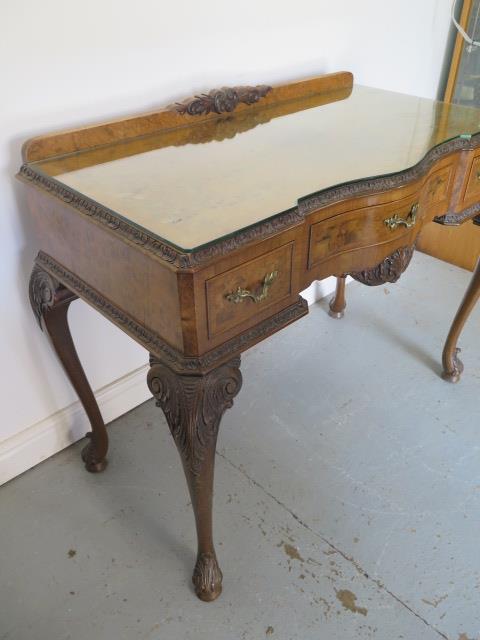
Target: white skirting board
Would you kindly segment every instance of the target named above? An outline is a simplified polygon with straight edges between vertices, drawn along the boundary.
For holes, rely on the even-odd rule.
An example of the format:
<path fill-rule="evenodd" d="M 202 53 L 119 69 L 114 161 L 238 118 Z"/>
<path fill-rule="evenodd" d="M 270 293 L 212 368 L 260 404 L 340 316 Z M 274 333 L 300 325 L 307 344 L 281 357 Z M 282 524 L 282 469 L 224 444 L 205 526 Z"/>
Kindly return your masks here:
<path fill-rule="evenodd" d="M 0 485 L 10 480 L 84 437 L 91 428 L 81 404 L 77 401 L 32 425 L 26 429 L 0 443 Z M 107 424 L 152 397 L 145 382 L 148 368 L 147 364 L 96 391 L 95 395 L 104 420 Z M 331 277 L 319 282 L 315 282 L 306 290 L 301 295 L 311 304 L 332 293 L 335 287 L 335 278 Z"/>
<path fill-rule="evenodd" d="M 91 430 L 89 422 L 80 402 L 77 401 L 60 410 L 0 443 L 0 485 L 8 481 L 84 437 L 87 432 Z M 146 377 L 149 366 L 145 365 L 116 380 L 95 392 L 95 395 L 103 417 L 106 423 L 110 422 L 152 397 L 146 383 Z"/>

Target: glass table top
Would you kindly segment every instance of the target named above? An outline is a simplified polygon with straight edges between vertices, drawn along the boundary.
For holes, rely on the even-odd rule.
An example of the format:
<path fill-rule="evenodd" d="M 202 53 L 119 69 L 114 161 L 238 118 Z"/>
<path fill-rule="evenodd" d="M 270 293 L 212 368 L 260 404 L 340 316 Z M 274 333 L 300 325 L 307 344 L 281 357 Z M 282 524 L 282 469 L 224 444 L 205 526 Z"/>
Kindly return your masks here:
<path fill-rule="evenodd" d="M 332 95 L 332 102 L 312 107 L 311 98 L 297 101 L 294 112 L 281 115 L 271 112 L 271 107 L 247 109 L 238 114 L 183 127 L 128 142 L 120 142 L 95 150 L 86 151 L 32 164 L 37 170 L 108 208 L 137 227 L 185 251 L 191 251 L 295 207 L 299 199 L 312 193 L 355 180 L 399 172 L 415 165 L 435 146 L 452 138 L 480 132 L 480 110 L 356 85 L 349 96 L 342 99 Z"/>

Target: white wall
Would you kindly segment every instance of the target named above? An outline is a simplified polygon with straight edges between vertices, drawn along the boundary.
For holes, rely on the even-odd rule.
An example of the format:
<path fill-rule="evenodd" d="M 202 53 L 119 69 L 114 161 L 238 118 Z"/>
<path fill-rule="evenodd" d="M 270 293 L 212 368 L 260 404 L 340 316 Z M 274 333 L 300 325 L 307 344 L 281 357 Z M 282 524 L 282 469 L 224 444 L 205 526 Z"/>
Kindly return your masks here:
<path fill-rule="evenodd" d="M 13 178 L 20 163 L 21 142 L 32 135 L 159 106 L 197 91 L 230 84 L 272 82 L 343 69 L 354 71 L 356 82 L 435 98 L 449 29 L 450 0 L 294 0 L 243 0 L 239 3 L 210 0 L 171 3 L 160 0 L 83 0 L 79 3 L 66 0 L 6 0 L 0 4 L 0 88 L 0 211 L 2 331 L 0 335 L 1 399 L 0 444 L 0 483 L 81 436 L 87 427 L 74 403 L 75 397 L 31 314 L 27 298 L 27 282 L 37 247 L 21 187 Z M 147 353 L 80 301 L 71 307 L 71 326 L 93 388 L 107 387 L 102 396 L 111 398 L 103 408 L 110 419 L 147 397 L 146 386 L 139 386 Z M 110 383 L 127 375 L 115 386 Z"/>

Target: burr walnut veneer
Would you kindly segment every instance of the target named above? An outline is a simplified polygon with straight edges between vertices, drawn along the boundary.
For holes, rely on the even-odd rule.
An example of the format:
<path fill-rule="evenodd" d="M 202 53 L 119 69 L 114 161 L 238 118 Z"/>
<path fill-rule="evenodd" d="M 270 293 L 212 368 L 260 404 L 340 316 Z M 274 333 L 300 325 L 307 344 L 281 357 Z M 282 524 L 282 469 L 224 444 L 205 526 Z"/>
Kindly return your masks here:
<path fill-rule="evenodd" d="M 418 234 L 427 221 L 451 226 L 474 220 L 480 211 L 480 111 L 358 86 L 349 73 L 337 73 L 279 86 L 234 87 L 211 91 L 155 112 L 32 139 L 25 144 L 19 178 L 24 183 L 38 231 L 39 251 L 30 281 L 30 297 L 35 316 L 48 335 L 91 420 L 92 430 L 82 456 L 89 472 L 105 469 L 108 440 L 102 417 L 78 359 L 67 324 L 67 307 L 78 297 L 86 301 L 150 352 L 149 387 L 163 411 L 181 456 L 191 496 L 198 534 L 198 554 L 193 576 L 196 593 L 203 600 L 214 600 L 221 591 L 222 576 L 215 553 L 212 534 L 212 499 L 215 444 L 222 415 L 241 388 L 240 353 L 309 312 L 300 294 L 312 281 L 334 275 L 338 277 L 336 294 L 331 303 L 331 316 L 342 317 L 345 306 L 345 277 L 349 274 L 367 286 L 396 281 L 409 264 Z M 443 357 L 445 379 L 457 381 L 462 368 L 457 356 L 457 338 L 480 292 L 479 266 L 449 334 Z"/>

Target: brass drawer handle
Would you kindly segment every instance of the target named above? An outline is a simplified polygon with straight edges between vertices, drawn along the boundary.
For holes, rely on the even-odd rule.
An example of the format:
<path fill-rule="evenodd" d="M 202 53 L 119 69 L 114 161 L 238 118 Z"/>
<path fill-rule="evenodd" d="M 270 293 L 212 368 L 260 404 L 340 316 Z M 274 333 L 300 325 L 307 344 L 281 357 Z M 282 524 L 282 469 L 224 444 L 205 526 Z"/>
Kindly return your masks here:
<path fill-rule="evenodd" d="M 265 275 L 262 283 L 262 287 L 259 293 L 253 293 L 246 289 L 238 287 L 236 291 L 225 295 L 227 300 L 236 304 L 240 303 L 249 298 L 255 303 L 261 302 L 267 298 L 270 287 L 278 275 L 278 271 L 274 271 Z"/>
<path fill-rule="evenodd" d="M 384 219 L 384 223 L 388 228 L 393 230 L 400 226 L 404 226 L 408 229 L 412 228 L 416 223 L 418 209 L 419 205 L 416 202 L 412 207 L 411 211 L 405 219 L 400 218 L 398 214 L 396 214 L 392 217 L 385 220 Z"/>

